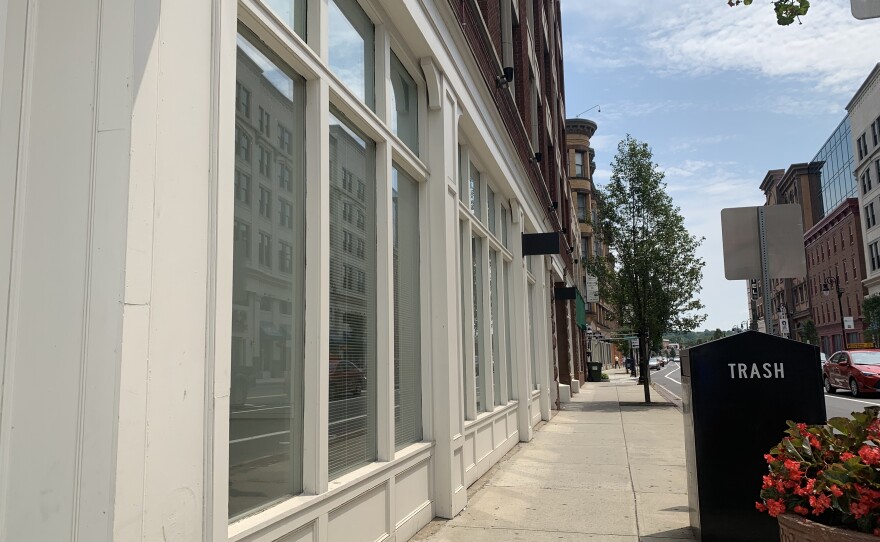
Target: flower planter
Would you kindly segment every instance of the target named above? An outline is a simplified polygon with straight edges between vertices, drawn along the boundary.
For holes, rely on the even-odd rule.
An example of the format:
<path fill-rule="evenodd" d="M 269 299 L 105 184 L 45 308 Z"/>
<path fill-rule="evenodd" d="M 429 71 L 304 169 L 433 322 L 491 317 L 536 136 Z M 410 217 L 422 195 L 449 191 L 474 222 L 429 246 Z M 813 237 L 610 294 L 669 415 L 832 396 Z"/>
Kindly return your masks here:
<path fill-rule="evenodd" d="M 853 542 L 870 541 L 877 542 L 878 538 L 868 534 L 838 527 L 830 527 L 810 520 L 795 514 L 783 514 L 778 516 L 778 521 L 780 537 L 780 542 Z"/>

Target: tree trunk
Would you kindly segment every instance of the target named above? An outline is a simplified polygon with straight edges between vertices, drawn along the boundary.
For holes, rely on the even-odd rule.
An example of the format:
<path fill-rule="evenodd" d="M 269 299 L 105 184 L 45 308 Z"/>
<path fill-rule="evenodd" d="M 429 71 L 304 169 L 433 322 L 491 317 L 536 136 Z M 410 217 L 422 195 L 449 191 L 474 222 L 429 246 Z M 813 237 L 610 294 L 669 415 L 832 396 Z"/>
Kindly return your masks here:
<path fill-rule="evenodd" d="M 641 379 L 640 379 L 644 387 L 644 393 L 645 403 L 651 403 L 650 390 L 650 370 L 648 366 L 648 337 L 646 331 L 641 330 L 638 332 L 639 342 L 639 346 Z"/>

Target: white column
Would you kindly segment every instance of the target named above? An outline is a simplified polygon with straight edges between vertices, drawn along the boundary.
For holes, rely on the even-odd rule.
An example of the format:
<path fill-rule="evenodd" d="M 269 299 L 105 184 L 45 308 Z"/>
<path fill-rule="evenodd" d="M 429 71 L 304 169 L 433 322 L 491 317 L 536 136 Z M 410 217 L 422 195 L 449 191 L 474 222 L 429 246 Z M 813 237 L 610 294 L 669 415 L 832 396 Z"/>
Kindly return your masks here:
<path fill-rule="evenodd" d="M 434 440 L 433 496 L 436 516 L 451 518 L 463 509 L 466 501 L 462 455 L 463 435 L 463 423 L 459 336 L 461 327 L 459 307 L 458 260 L 458 198 L 456 185 L 457 151 L 457 101 L 451 92 L 446 91 L 443 79 L 430 59 L 426 58 L 420 62 L 432 82 L 435 99 L 428 113 L 427 161 L 431 166 L 431 173 L 424 191 L 427 231 L 423 238 L 426 242 L 422 267 L 429 289 L 427 303 L 431 329 L 430 358 L 430 382 L 432 403 L 425 407 L 431 409 L 432 421 L 426 427 L 425 438 Z"/>
<path fill-rule="evenodd" d="M 522 239 L 523 217 L 522 210 L 516 201 L 511 201 L 511 214 L 512 226 L 509 238 L 510 249 L 514 256 L 511 266 L 510 295 L 510 306 L 507 311 L 512 315 L 511 330 L 511 369 L 516 371 L 515 384 L 517 388 L 518 403 L 517 408 L 517 422 L 520 442 L 526 442 L 532 439 L 532 430 L 530 409 L 532 393 L 531 383 L 536 376 L 530 374 L 532 348 L 530 344 L 532 337 L 529 332 L 529 307 L 528 298 L 529 292 L 524 258 L 522 254 Z"/>

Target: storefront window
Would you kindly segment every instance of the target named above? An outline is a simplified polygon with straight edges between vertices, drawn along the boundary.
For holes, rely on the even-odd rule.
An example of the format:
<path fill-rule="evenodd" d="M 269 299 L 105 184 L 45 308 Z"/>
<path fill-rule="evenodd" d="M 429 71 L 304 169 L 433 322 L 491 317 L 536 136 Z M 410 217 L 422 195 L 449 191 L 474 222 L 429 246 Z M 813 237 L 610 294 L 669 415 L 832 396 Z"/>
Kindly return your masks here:
<path fill-rule="evenodd" d="M 501 384 L 501 361 L 499 345 L 499 332 L 496 328 L 499 322 L 498 317 L 498 255 L 496 251 L 490 249 L 489 256 L 489 283 L 490 299 L 489 322 L 489 330 L 490 344 L 492 352 L 491 359 L 491 367 L 493 379 L 494 395 L 494 405 L 502 405 Z"/>
<path fill-rule="evenodd" d="M 375 30 L 372 22 L 356 0 L 330 0 L 328 4 L 328 47 L 330 67 L 343 82 L 370 108 L 375 110 L 375 61 L 374 42 Z"/>
<path fill-rule="evenodd" d="M 483 315 L 482 291 L 483 286 L 482 267 L 482 238 L 473 236 L 472 243 L 473 318 L 474 358 L 476 393 L 476 406 L 477 412 L 481 412 L 487 404 L 484 394 L 485 390 L 482 385 L 481 374 L 484 374 L 481 365 L 484 361 L 484 355 L 482 343 Z"/>
<path fill-rule="evenodd" d="M 414 80 L 402 64 L 397 56 L 392 51 L 391 56 L 391 63 L 392 107 L 390 113 L 390 126 L 392 130 L 414 153 L 418 154 L 419 150 L 418 131 L 418 89 Z"/>
<path fill-rule="evenodd" d="M 330 227 L 329 388 L 328 467 L 331 480 L 377 459 L 376 335 L 376 257 L 375 144 L 343 120 L 341 115 L 330 114 Z M 344 218 L 345 203 L 365 219 L 353 227 Z M 362 259 L 353 247 L 359 246 L 351 241 L 362 241 L 365 247 Z"/>
<path fill-rule="evenodd" d="M 244 184 L 239 181 L 234 206 L 232 312 L 232 330 L 229 438 L 229 517 L 234 517 L 263 508 L 302 491 L 303 403 L 303 349 L 304 245 L 306 225 L 303 220 L 303 201 L 304 132 L 301 128 L 293 132 L 290 162 L 290 184 L 291 228 L 284 227 L 247 204 L 250 199 L 241 196 Z M 249 32 L 243 30 L 238 39 L 237 87 L 249 89 L 248 102 L 289 125 L 302 127 L 304 123 L 304 81 L 278 59 L 264 50 Z M 237 179 L 251 178 L 255 166 L 239 153 L 235 163 Z M 256 139 L 259 127 L 243 115 L 238 118 L 237 131 Z M 275 238 L 283 251 L 282 266 L 271 267 L 271 244 L 266 240 Z M 252 236 L 258 233 L 263 265 L 249 258 Z M 266 153 L 276 157 L 280 150 L 266 140 Z"/>
<path fill-rule="evenodd" d="M 422 440 L 421 395 L 420 291 L 419 246 L 419 189 L 417 183 L 407 175 L 395 167 L 392 171 L 393 259 L 394 289 L 394 353 L 395 401 L 395 440 L 397 449 Z"/>

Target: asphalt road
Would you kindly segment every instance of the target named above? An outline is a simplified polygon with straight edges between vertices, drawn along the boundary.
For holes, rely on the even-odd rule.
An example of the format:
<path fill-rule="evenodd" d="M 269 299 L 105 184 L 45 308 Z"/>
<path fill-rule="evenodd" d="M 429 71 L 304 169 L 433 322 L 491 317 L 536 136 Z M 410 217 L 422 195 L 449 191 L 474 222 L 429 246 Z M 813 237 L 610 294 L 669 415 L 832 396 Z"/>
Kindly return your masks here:
<path fill-rule="evenodd" d="M 876 394 L 854 398 L 846 390 L 839 390 L 832 394 L 825 394 L 826 408 L 826 414 L 828 418 L 837 417 L 849 417 L 853 411 L 860 411 L 867 406 L 880 405 L 880 394 Z M 670 363 L 663 370 L 651 372 L 651 380 L 654 385 L 662 388 L 679 398 L 682 396 L 679 367 L 677 363 Z"/>

